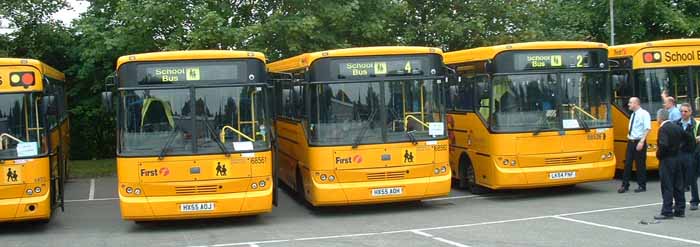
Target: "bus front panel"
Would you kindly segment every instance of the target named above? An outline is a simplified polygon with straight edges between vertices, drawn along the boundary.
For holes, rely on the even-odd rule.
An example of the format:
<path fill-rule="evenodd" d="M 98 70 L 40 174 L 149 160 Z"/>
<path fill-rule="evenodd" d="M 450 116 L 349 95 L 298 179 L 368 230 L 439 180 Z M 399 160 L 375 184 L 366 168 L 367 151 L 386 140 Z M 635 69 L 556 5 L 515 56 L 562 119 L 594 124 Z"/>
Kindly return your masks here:
<path fill-rule="evenodd" d="M 51 214 L 51 202 L 50 197 L 51 193 L 49 165 L 49 159 L 45 157 L 39 158 L 10 160 L 6 160 L 0 167 L 3 173 L 3 178 L 0 182 L 0 222 L 7 221 L 36 220 L 45 220 L 50 218 Z"/>
<path fill-rule="evenodd" d="M 256 214 L 270 212 L 272 207 L 272 190 L 273 189 L 271 151 L 229 155 L 183 156 L 168 157 L 162 160 L 155 158 L 118 158 L 120 204 L 123 218 L 130 220 L 147 220 L 221 217 Z"/>

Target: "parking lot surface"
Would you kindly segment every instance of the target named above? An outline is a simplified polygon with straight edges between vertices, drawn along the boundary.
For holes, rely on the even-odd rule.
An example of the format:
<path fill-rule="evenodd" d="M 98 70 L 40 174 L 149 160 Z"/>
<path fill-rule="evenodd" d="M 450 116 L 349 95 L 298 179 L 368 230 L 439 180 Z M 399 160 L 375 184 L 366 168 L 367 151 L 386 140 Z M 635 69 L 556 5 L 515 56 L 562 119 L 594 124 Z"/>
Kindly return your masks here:
<path fill-rule="evenodd" d="M 23 223 L 0 224 L 0 246 L 324 246 L 568 246 L 700 246 L 700 211 L 688 211 L 685 218 L 679 218 L 654 224 L 652 217 L 660 211 L 660 192 L 658 180 L 649 182 L 648 192 L 617 194 L 618 181 L 612 181 L 582 184 L 572 188 L 556 188 L 532 190 L 495 192 L 484 195 L 472 195 L 465 191 L 453 189 L 449 197 L 407 203 L 310 209 L 300 203 L 284 189 L 280 189 L 279 205 L 271 213 L 257 216 L 206 220 L 172 221 L 138 224 L 121 220 L 116 192 L 116 178 L 74 180 L 67 184 L 65 212 L 57 211 L 49 224 Z M 642 220 L 653 224 L 640 224 Z"/>

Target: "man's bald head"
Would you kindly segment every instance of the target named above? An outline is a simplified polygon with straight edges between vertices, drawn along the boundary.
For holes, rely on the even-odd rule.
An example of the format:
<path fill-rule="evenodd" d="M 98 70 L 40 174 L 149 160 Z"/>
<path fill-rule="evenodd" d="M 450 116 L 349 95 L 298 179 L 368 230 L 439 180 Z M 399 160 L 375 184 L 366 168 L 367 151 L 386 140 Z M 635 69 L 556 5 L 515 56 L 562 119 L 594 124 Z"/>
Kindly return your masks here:
<path fill-rule="evenodd" d="M 664 108 L 668 110 L 674 107 L 675 105 L 675 98 L 671 97 L 666 97 L 664 100 Z"/>
<path fill-rule="evenodd" d="M 634 111 L 638 110 L 640 107 L 641 100 L 637 97 L 631 97 L 628 102 L 628 106 L 629 110 Z"/>

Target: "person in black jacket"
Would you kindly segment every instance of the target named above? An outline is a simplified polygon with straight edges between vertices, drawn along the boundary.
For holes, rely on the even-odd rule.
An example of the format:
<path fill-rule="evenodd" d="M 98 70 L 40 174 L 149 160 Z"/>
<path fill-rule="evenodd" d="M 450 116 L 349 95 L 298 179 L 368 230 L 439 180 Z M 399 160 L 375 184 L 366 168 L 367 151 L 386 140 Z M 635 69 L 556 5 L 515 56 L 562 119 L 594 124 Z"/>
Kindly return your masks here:
<path fill-rule="evenodd" d="M 698 186 L 697 182 L 698 170 L 698 156 L 700 148 L 698 144 L 698 124 L 693 117 L 693 113 L 691 105 L 687 103 L 683 103 L 680 108 L 681 116 L 682 116 L 680 120 L 676 122 L 684 130 L 689 145 L 682 150 L 681 155 L 683 157 L 685 180 L 685 188 L 690 187 L 691 193 L 690 210 L 698 210 L 698 203 L 700 203 L 700 199 L 698 195 Z"/>
<path fill-rule="evenodd" d="M 688 139 L 680 126 L 669 121 L 669 112 L 664 109 L 660 109 L 657 113 L 657 121 L 661 124 L 658 133 L 656 157 L 659 161 L 659 171 L 661 183 L 662 197 L 663 201 L 660 215 L 653 217 L 658 220 L 671 219 L 674 217 L 685 217 L 685 205 L 683 165 L 679 160 L 679 153 L 688 145 Z"/>

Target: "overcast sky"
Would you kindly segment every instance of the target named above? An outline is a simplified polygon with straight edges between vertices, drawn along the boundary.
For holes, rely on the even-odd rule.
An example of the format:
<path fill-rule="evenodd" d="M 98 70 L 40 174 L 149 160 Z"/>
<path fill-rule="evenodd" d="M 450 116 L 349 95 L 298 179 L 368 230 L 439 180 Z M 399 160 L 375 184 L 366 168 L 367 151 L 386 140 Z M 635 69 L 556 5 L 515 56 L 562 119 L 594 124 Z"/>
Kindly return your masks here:
<path fill-rule="evenodd" d="M 69 25 L 71 21 L 78 18 L 80 14 L 86 11 L 89 5 L 89 3 L 85 1 L 79 0 L 68 0 L 68 2 L 71 6 L 72 9 L 68 10 L 69 9 L 64 9 L 58 12 L 53 16 L 54 18 L 63 22 L 67 25 Z"/>

